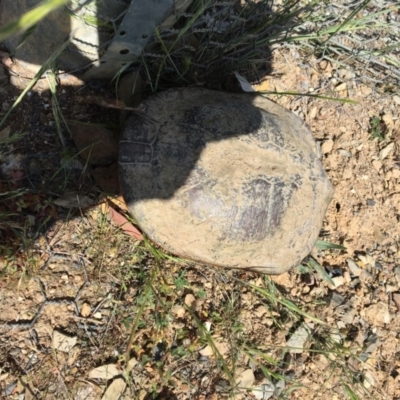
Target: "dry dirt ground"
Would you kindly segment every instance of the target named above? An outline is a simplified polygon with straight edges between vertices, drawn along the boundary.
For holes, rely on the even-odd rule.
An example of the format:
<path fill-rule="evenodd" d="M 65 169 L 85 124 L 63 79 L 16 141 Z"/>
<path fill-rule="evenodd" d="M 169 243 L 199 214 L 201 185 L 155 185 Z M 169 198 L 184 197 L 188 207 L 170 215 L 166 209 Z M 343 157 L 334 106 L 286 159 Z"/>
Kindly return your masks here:
<path fill-rule="evenodd" d="M 6 145 L 2 151 L 0 193 L 26 188 L 30 190 L 3 203 L 1 211 L 16 213 L 12 229 L 3 225 L 0 264 L 0 398 L 15 399 L 210 399 L 231 398 L 347 399 L 354 390 L 360 398 L 383 399 L 400 399 L 400 155 L 400 93 L 386 92 L 365 84 L 350 70 L 334 68 L 329 62 L 304 57 L 291 48 L 275 53 L 274 73 L 255 89 L 298 92 L 354 99 L 356 105 L 302 96 L 271 96 L 277 101 L 292 110 L 309 124 L 319 145 L 324 166 L 335 188 L 335 195 L 326 216 L 321 238 L 346 247 L 346 251 L 314 251 L 314 256 L 333 280 L 333 286 L 305 266 L 271 279 L 255 274 L 219 270 L 191 263 L 183 264 L 161 256 L 155 248 L 119 229 L 103 200 L 104 196 L 91 178 L 96 162 L 79 157 L 69 137 L 64 150 L 57 138 L 50 94 L 31 92 L 0 133 L 0 141 L 16 133 L 24 134 L 23 138 Z M 111 98 L 109 86 L 83 88 L 58 88 L 58 99 L 67 119 L 116 124 L 119 113 L 88 103 L 88 94 Z M 284 305 L 285 297 L 328 324 L 324 327 L 308 317 L 296 319 Z M 7 73 L 1 75 L 0 94 L 4 111 L 19 92 L 9 86 Z M 110 178 L 101 184 L 113 184 L 113 155 L 95 153 L 99 158 L 111 156 L 101 174 L 109 173 Z M 103 143 L 114 143 L 113 135 L 98 126 Z M 130 359 L 127 366 L 124 362 L 127 345 Z M 274 293 L 277 287 L 286 297 Z"/>

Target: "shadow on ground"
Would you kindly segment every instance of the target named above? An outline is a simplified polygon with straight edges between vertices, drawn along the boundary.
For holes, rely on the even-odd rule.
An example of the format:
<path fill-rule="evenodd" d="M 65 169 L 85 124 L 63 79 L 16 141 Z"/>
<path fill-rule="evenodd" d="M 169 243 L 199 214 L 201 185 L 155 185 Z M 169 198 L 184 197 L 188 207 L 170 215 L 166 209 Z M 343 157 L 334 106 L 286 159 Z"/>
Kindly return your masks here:
<path fill-rule="evenodd" d="M 115 97 L 115 82 L 94 80 L 83 86 L 58 86 L 55 94 L 45 90 L 47 79 L 45 79 L 24 97 L 21 103 L 1 127 L 0 141 L 0 236 L 3 252 L 27 246 L 41 233 L 47 230 L 55 220 L 68 218 L 95 204 L 102 193 L 120 194 L 117 162 L 120 121 L 120 110 L 105 108 L 93 103 L 93 98 L 108 99 Z M 191 34 L 180 43 L 173 55 L 174 64 L 183 68 L 189 56 L 193 61 L 192 71 L 187 71 L 186 78 L 180 81 L 171 71 L 168 64 L 172 57 L 166 57 L 166 70 L 160 80 L 158 89 L 165 89 L 174 82 L 179 86 L 199 84 L 198 77 L 202 77 L 202 85 L 219 90 L 241 90 L 232 72 L 238 69 L 242 73 L 249 72 L 249 80 L 257 79 L 271 72 L 270 52 L 267 46 L 260 48 L 263 59 L 256 66 L 244 63 L 241 70 L 237 64 L 238 59 L 247 57 L 248 48 L 241 49 L 239 45 L 232 47 L 235 58 L 224 57 L 210 42 L 210 35 L 220 31 L 223 22 L 216 19 L 213 26 L 205 25 L 205 34 Z M 26 77 L 33 76 L 29 65 L 43 63 L 63 42 L 74 27 L 64 9 L 60 9 L 38 24 L 29 34 L 10 39 L 3 48 L 2 59 L 5 70 L 1 76 L 3 84 L 0 93 L 4 115 L 20 93 L 9 81 L 22 85 L 27 83 Z M 78 79 L 83 68 L 93 61 L 94 55 L 84 51 L 88 44 L 76 41 L 70 44 L 57 60 L 57 65 L 62 69 L 70 71 L 75 67 Z M 171 186 L 164 192 L 155 195 L 160 198 L 169 198 L 185 182 L 197 160 L 201 151 L 206 145 L 207 140 L 202 143 L 193 143 L 189 161 Z M 148 77 L 160 70 L 159 62 L 146 59 L 147 75 L 143 69 L 139 71 L 144 78 L 144 98 L 154 89 Z M 18 2 L 3 2 L 0 6 L 0 21 L 11 20 L 22 12 Z M 106 44 L 110 37 L 110 30 L 103 28 L 94 29 L 90 26 L 90 42 L 95 43 Z M 249 23 L 253 23 L 265 10 L 257 6 L 249 17 Z M 246 133 L 244 129 L 227 133 L 224 137 L 214 136 L 213 140 L 222 140 L 229 136 Z M 98 2 L 94 2 L 96 16 L 103 18 L 105 13 Z M 118 8 L 110 15 L 112 22 L 117 22 L 123 10 Z M 262 117 L 255 112 L 252 130 L 261 124 Z M 151 52 L 161 51 L 159 44 L 150 43 Z M 185 16 L 177 21 L 177 28 L 185 26 Z M 208 45 L 210 50 L 209 59 L 203 58 Z M 36 5 L 37 1 L 24 5 L 27 9 Z M 65 75 L 59 75 L 60 82 L 64 82 Z M 197 23 L 197 32 L 202 25 Z M 179 151 L 186 151 L 183 145 Z M 11 51 L 10 57 L 4 52 Z M 72 83 L 82 82 L 72 79 Z M 203 80 L 208 75 L 210 79 Z"/>

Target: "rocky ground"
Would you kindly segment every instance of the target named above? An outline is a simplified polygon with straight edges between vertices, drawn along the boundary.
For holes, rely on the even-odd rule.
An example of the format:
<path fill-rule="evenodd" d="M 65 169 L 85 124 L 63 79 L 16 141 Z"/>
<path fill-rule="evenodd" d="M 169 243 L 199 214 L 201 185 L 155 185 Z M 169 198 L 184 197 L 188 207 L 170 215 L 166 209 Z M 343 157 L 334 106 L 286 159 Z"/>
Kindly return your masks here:
<path fill-rule="evenodd" d="M 325 168 L 336 190 L 327 213 L 320 239 L 344 246 L 346 250 L 314 250 L 313 255 L 330 279 L 326 280 L 306 262 L 293 271 L 273 278 L 181 262 L 147 243 L 133 225 L 126 224 L 124 204 L 104 192 L 119 194 L 115 165 L 120 110 L 112 109 L 113 87 L 103 83 L 82 87 L 58 87 L 57 94 L 61 112 L 70 123 L 70 134 L 65 129 L 63 141 L 56 132 L 57 108 L 49 91 L 31 91 L 0 131 L 0 196 L 1 263 L 0 269 L 0 399 L 200 399 L 347 398 L 400 399 L 400 155 L 400 94 L 391 77 L 372 76 L 357 65 L 335 64 L 327 58 L 307 54 L 295 46 L 280 46 L 274 50 L 273 72 L 253 88 L 257 90 L 306 93 L 313 96 L 269 96 L 304 119 L 314 132 Z M 4 113 L 20 91 L 10 84 L 7 68 L 0 68 L 0 96 Z M 90 147 L 76 121 L 83 122 L 100 144 Z M 317 98 L 313 94 L 355 100 L 355 104 Z"/>

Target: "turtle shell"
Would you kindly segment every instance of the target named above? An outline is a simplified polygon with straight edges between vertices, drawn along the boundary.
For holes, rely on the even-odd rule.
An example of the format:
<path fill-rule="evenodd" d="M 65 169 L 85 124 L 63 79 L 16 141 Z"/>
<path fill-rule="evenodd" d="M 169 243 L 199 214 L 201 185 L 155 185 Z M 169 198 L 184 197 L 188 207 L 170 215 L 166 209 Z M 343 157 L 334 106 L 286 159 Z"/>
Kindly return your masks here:
<path fill-rule="evenodd" d="M 282 273 L 299 264 L 310 252 L 319 234 L 327 207 L 333 195 L 333 188 L 318 158 L 313 135 L 302 120 L 279 105 L 261 96 L 220 92 L 197 88 L 186 88 L 166 91 L 150 97 L 143 104 L 143 110 L 132 115 L 127 119 L 120 145 L 119 163 L 122 192 L 131 214 L 150 239 L 172 253 L 196 261 L 226 267 L 254 270 L 270 274 Z"/>

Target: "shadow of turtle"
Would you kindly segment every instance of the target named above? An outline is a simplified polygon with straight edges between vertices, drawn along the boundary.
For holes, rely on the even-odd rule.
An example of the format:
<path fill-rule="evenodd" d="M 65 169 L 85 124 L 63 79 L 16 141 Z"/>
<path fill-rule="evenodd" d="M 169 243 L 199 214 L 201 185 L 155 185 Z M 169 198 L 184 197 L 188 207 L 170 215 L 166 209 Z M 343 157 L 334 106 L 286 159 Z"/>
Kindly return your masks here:
<path fill-rule="evenodd" d="M 124 137 L 119 147 L 120 177 L 125 197 L 129 203 L 145 199 L 171 199 L 177 191 L 189 183 L 193 187 L 200 185 L 205 177 L 205 172 L 196 167 L 203 151 L 212 143 L 226 141 L 233 137 L 240 137 L 245 141 L 246 136 L 255 135 L 265 123 L 265 115 L 248 101 L 242 102 L 243 96 L 252 97 L 251 95 L 228 94 L 215 91 L 213 100 L 206 104 L 199 102 L 186 109 L 184 118 L 180 120 L 174 112 L 168 113 L 169 124 L 177 124 L 179 131 L 169 131 L 168 135 L 160 134 L 161 127 L 155 112 L 149 114 L 137 112 L 130 117 L 127 123 Z M 59 9 L 37 25 L 30 35 L 10 39 L 7 44 L 17 58 L 23 62 L 40 66 L 46 61 L 52 51 L 56 50 L 76 28 L 65 9 Z M 193 75 L 204 80 L 208 72 L 211 76 L 214 72 L 220 82 L 213 82 L 212 87 L 222 89 L 228 88 L 223 81 L 224 72 L 230 78 L 237 65 L 237 58 L 242 52 L 255 51 L 248 43 L 242 50 L 238 44 L 231 48 L 237 57 L 229 57 L 230 53 L 218 52 L 217 46 L 210 41 L 211 34 L 218 33 L 222 26 L 228 31 L 232 28 L 216 19 L 211 27 L 205 19 L 201 24 L 196 22 L 194 31 L 205 25 L 204 32 L 197 33 L 197 41 L 202 45 L 201 50 L 193 56 Z M 57 62 L 60 68 L 79 70 L 93 63 L 112 36 L 112 32 L 99 25 L 92 31 L 86 44 L 76 29 L 78 39 L 69 43 L 65 51 L 58 57 Z M 63 160 L 58 154 L 29 155 L 29 168 L 27 189 L 34 192 L 46 192 L 44 185 L 49 184 L 50 193 L 61 195 L 43 175 L 51 176 L 51 174 L 42 174 L 40 164 L 62 169 L 56 162 Z M 39 0 L 26 0 L 22 2 L 0 2 L 0 21 L 13 19 L 23 11 L 36 5 Z M 172 59 L 176 66 L 186 58 L 179 48 L 166 59 L 166 79 L 160 81 L 160 88 L 167 87 L 175 77 L 168 73 L 167 63 Z M 265 57 L 259 65 L 260 71 L 249 68 L 251 73 L 259 72 L 265 75 L 271 71 L 270 52 L 266 44 L 261 49 Z M 44 132 L 46 142 L 50 140 L 51 132 L 56 133 L 54 126 L 40 129 L 41 116 L 39 112 L 33 124 L 36 136 L 40 137 Z M 91 5 L 94 17 L 101 17 L 105 11 L 100 8 L 102 4 L 108 5 L 108 1 L 79 1 L 75 3 L 84 7 Z M 265 4 L 256 6 L 248 17 L 251 24 L 265 12 Z M 167 110 L 176 101 L 166 91 L 157 107 L 163 107 Z M 277 124 L 272 116 L 267 122 L 271 128 L 270 137 L 273 141 L 279 139 Z M 256 184 L 255 195 L 260 196 L 270 190 L 271 181 L 264 184 Z M 129 2 L 123 1 L 118 3 L 122 9 L 113 10 L 113 18 L 117 20 L 118 12 L 126 8 Z M 204 58 L 208 42 L 212 47 L 208 64 Z M 147 61 L 150 73 L 158 69 L 158 63 Z M 144 174 L 135 174 L 128 178 L 133 165 Z M 31 130 L 30 125 L 19 129 L 20 131 Z M 226 170 L 226 179 L 230 180 L 230 171 Z M 132 178 L 141 180 L 133 185 Z M 190 194 L 196 197 L 196 188 Z M 177 27 L 186 22 L 179 20 Z M 95 50 L 93 54 L 85 50 L 90 49 Z M 81 190 L 82 186 L 78 184 L 76 190 Z M 182 85 L 194 83 L 183 81 Z M 98 118 L 98 112 L 91 117 Z M 164 125 L 164 134 L 168 129 Z M 187 46 L 183 43 L 182 49 Z M 80 71 L 74 71 L 79 75 Z"/>

